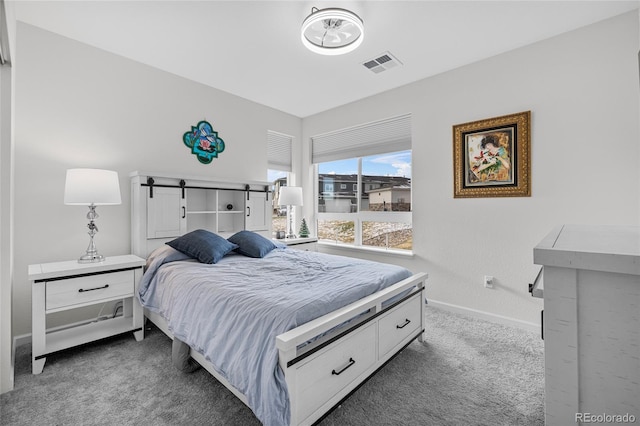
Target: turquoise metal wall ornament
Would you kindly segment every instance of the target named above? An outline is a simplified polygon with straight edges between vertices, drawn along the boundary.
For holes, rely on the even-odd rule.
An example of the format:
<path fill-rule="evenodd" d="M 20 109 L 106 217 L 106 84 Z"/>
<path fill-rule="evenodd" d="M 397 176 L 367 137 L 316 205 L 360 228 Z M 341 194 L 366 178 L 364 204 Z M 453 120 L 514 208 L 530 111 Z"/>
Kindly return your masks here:
<path fill-rule="evenodd" d="M 184 144 L 191 149 L 191 151 L 201 163 L 208 164 L 212 162 L 213 158 L 217 158 L 219 153 L 223 152 L 225 148 L 225 144 L 223 140 L 218 137 L 218 132 L 214 131 L 210 123 L 203 120 L 198 123 L 196 127 L 192 126 L 191 131 L 184 133 L 183 138 Z"/>

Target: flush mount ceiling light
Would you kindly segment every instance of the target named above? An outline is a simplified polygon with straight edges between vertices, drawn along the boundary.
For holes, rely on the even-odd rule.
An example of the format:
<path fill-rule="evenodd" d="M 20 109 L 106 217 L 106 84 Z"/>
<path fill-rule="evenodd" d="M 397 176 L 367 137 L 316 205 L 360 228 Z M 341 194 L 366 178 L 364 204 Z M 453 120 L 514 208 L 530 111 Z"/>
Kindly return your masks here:
<path fill-rule="evenodd" d="M 355 14 L 349 10 L 337 8 L 329 8 L 320 10 L 313 7 L 310 15 L 304 20 L 301 30 L 301 38 L 302 42 L 307 48 L 316 53 L 327 55 L 338 55 L 350 52 L 357 48 L 362 43 L 364 36 L 364 32 L 363 21 Z"/>

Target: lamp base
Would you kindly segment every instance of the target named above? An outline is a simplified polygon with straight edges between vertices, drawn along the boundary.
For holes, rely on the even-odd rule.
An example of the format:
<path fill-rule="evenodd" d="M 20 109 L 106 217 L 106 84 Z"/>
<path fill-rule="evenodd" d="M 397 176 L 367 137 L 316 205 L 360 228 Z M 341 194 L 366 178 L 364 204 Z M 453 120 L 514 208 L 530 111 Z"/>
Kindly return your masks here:
<path fill-rule="evenodd" d="M 292 209 L 292 206 L 287 206 L 287 213 L 289 221 L 289 228 L 287 234 L 285 238 L 288 239 L 295 239 L 296 237 L 293 230 L 293 217 L 291 209 Z"/>
<path fill-rule="evenodd" d="M 98 230 L 98 229 L 93 220 L 98 217 L 98 216 L 95 210 L 96 206 L 92 204 L 89 207 L 89 212 L 87 215 L 87 217 L 90 221 L 87 226 L 89 230 L 88 234 L 90 237 L 90 242 L 85 254 L 78 259 L 78 263 L 84 264 L 85 263 L 96 263 L 104 261 L 105 257 L 97 252 L 97 249 L 94 242 L 94 237 Z"/>
<path fill-rule="evenodd" d="M 78 259 L 78 263 L 93 263 L 102 262 L 106 259 L 105 258 L 104 256 L 97 253 L 93 254 L 86 254 L 82 256 Z"/>

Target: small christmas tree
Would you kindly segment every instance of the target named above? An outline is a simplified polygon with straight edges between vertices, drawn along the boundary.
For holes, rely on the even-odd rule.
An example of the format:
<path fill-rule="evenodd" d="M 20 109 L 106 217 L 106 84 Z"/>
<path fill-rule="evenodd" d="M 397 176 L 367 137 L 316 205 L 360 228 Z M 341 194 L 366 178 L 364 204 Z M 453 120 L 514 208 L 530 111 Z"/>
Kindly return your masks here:
<path fill-rule="evenodd" d="M 303 238 L 307 238 L 309 235 L 309 231 L 308 227 L 304 218 L 303 217 L 301 224 L 299 232 L 299 237 Z"/>

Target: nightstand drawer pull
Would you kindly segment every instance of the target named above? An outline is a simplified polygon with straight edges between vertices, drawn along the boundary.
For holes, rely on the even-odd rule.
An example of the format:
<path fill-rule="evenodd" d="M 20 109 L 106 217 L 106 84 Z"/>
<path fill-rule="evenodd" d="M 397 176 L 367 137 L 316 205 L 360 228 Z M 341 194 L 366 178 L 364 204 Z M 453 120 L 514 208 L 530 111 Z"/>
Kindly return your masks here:
<path fill-rule="evenodd" d="M 82 288 L 77 291 L 81 293 L 84 292 L 92 291 L 96 290 L 105 289 L 109 287 L 109 284 L 105 284 L 104 286 L 100 287 L 86 289 L 82 289 Z"/>
<path fill-rule="evenodd" d="M 343 373 L 346 370 L 355 364 L 355 362 L 352 357 L 351 359 L 350 357 L 348 364 L 344 367 L 338 371 L 334 370 L 332 370 L 332 375 L 339 375 Z"/>
<path fill-rule="evenodd" d="M 402 325 L 396 325 L 397 330 L 398 329 L 401 329 L 408 325 L 411 321 L 409 319 L 405 319 L 405 323 Z"/>
<path fill-rule="evenodd" d="M 59 309 L 117 299 L 132 296 L 135 291 L 135 278 L 133 270 L 123 270 L 100 274 L 84 275 L 49 281 L 46 282 L 45 300 L 45 304 L 47 312 Z"/>

